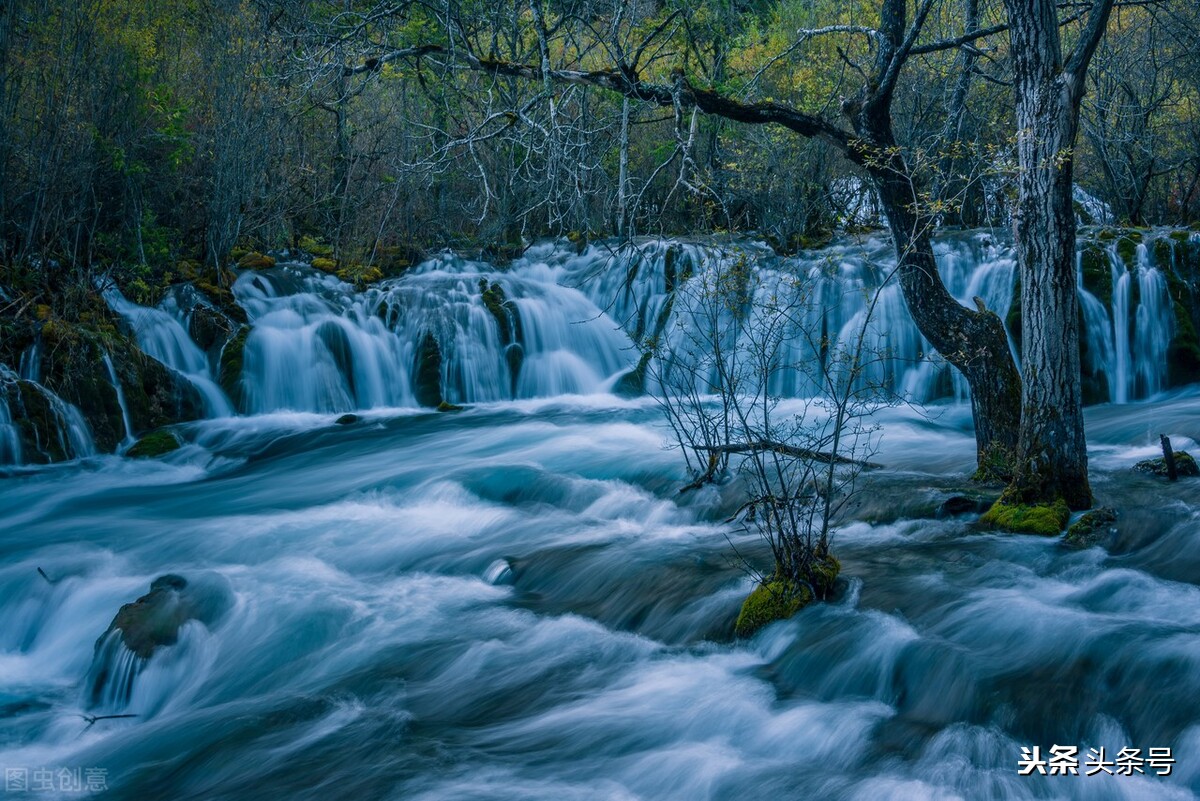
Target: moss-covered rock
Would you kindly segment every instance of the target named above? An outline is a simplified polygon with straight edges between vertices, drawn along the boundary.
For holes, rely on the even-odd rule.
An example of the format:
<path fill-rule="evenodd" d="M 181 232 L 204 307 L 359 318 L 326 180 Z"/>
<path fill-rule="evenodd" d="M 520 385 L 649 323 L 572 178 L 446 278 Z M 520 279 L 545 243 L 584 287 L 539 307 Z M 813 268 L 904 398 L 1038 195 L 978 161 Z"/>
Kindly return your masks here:
<path fill-rule="evenodd" d="M 1173 451 L 1178 477 L 1192 477 L 1200 475 L 1200 467 L 1192 456 L 1184 451 Z M 1140 461 L 1134 465 L 1134 470 L 1156 476 L 1164 477 L 1168 475 L 1165 457 Z"/>
<path fill-rule="evenodd" d="M 297 247 L 315 257 L 321 257 L 330 260 L 334 252 L 333 246 L 325 241 L 311 236 L 306 235 L 300 237 L 297 243 Z"/>
<path fill-rule="evenodd" d="M 315 257 L 311 263 L 314 268 L 327 273 L 336 274 L 338 270 L 338 263 L 335 259 L 324 257 Z"/>
<path fill-rule="evenodd" d="M 245 411 L 245 402 L 242 378 L 246 343 L 251 331 L 250 326 L 242 326 L 225 345 L 220 355 L 218 375 L 218 383 L 236 408 Z"/>
<path fill-rule="evenodd" d="M 1083 246 L 1080 257 L 1083 287 L 1104 304 L 1106 308 L 1111 306 L 1113 286 L 1112 271 L 1108 254 L 1103 248 L 1096 244 L 1089 243 Z"/>
<path fill-rule="evenodd" d="M 423 407 L 438 408 L 444 401 L 441 385 L 441 374 L 442 356 L 439 343 L 431 332 L 426 332 L 419 343 L 414 368 L 414 392 L 417 402 Z"/>
<path fill-rule="evenodd" d="M 761 582 L 744 601 L 735 624 L 735 636 L 748 638 L 769 623 L 788 618 L 814 600 L 814 591 L 819 599 L 828 598 L 831 594 L 841 569 L 840 561 L 831 554 L 814 558 L 807 581 L 799 581 L 785 577 L 778 568 L 773 575 Z"/>
<path fill-rule="evenodd" d="M 1030 504 L 1010 503 L 1002 497 L 981 517 L 980 522 L 985 525 L 1015 533 L 1024 533 L 1053 536 L 1063 531 L 1070 517 L 1070 510 L 1066 502 L 1060 499 L 1051 504 Z"/>
<path fill-rule="evenodd" d="M 157 458 L 179 449 L 181 444 L 178 438 L 171 432 L 164 430 L 159 430 L 150 433 L 138 440 L 125 454 L 131 458 Z"/>
<path fill-rule="evenodd" d="M 812 601 L 812 595 L 806 587 L 793 585 L 779 578 L 773 578 L 758 585 L 744 601 L 735 624 L 735 635 L 739 637 L 749 637 L 770 623 L 789 618 L 802 608 Z"/>
<path fill-rule="evenodd" d="M 464 410 L 463 406 L 450 403 L 448 401 L 442 400 L 436 408 L 436 411 L 445 413 L 446 412 L 458 412 Z"/>
<path fill-rule="evenodd" d="M 1063 540 L 1063 545 L 1072 548 L 1086 548 L 1098 544 L 1110 535 L 1113 530 L 1113 525 L 1117 519 L 1117 514 L 1115 510 L 1106 507 L 1089 511 L 1082 515 L 1068 530 Z"/>
<path fill-rule="evenodd" d="M 237 267 L 244 269 L 254 269 L 256 270 L 273 268 L 276 264 L 275 258 L 255 251 L 251 251 L 237 258 Z"/>

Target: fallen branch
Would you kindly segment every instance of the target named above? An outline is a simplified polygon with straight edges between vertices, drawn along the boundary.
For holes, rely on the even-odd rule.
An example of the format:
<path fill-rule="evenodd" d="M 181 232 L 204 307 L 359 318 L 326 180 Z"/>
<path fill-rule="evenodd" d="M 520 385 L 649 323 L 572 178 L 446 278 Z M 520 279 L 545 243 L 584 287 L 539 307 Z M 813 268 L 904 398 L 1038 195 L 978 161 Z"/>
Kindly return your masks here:
<path fill-rule="evenodd" d="M 771 452 L 826 464 L 830 463 L 852 465 L 865 469 L 881 469 L 883 465 L 847 457 L 766 440 L 758 440 L 745 443 L 739 443 L 709 446 L 694 446 L 698 450 L 705 451 L 711 454 L 744 454 L 766 452 Z"/>

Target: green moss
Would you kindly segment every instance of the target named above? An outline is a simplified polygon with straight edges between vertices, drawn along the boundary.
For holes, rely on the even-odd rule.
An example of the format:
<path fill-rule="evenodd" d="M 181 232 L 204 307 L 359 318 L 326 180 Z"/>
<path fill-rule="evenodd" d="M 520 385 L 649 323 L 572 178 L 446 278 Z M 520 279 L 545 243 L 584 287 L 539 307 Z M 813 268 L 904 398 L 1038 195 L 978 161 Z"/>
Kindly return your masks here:
<path fill-rule="evenodd" d="M 739 637 L 750 637 L 768 623 L 789 618 L 804 606 L 812 601 L 812 596 L 806 587 L 794 586 L 780 579 L 773 578 L 765 582 L 760 583 L 744 601 L 735 624 L 735 634 Z"/>
<path fill-rule="evenodd" d="M 1088 244 L 1083 249 L 1081 255 L 1081 266 L 1084 288 L 1092 294 L 1107 307 L 1111 305 L 1113 284 L 1112 279 L 1112 272 L 1108 256 L 1104 249 L 1094 244 Z"/>
<path fill-rule="evenodd" d="M 1137 245 L 1141 243 L 1142 239 L 1141 233 L 1137 231 L 1126 231 L 1116 242 L 1116 251 L 1127 269 L 1133 269 L 1136 265 L 1136 255 Z"/>
<path fill-rule="evenodd" d="M 336 273 L 338 268 L 338 264 L 336 260 L 326 257 L 317 257 L 312 260 L 312 267 L 327 273 Z"/>
<path fill-rule="evenodd" d="M 456 412 L 461 411 L 465 408 L 462 406 L 453 404 L 444 400 L 436 406 L 436 411 L 441 412 Z"/>
<path fill-rule="evenodd" d="M 1015 533 L 1025 533 L 1052 536 L 1059 534 L 1065 527 L 1070 517 L 1070 510 L 1065 501 L 1060 498 L 1051 504 L 1010 504 L 1001 497 L 981 518 L 981 523 Z"/>
<path fill-rule="evenodd" d="M 822 557 L 814 557 L 806 581 L 797 581 L 784 576 L 778 567 L 773 575 L 760 583 L 744 601 L 735 624 L 735 634 L 739 637 L 749 637 L 769 623 L 788 618 L 813 601 L 815 591 L 819 599 L 830 597 L 841 568 L 840 561 L 830 553 Z"/>
<path fill-rule="evenodd" d="M 242 326 L 237 332 L 225 345 L 221 353 L 219 363 L 218 382 L 235 406 L 240 409 L 243 407 L 242 378 L 244 363 L 244 353 L 247 340 L 251 330 L 249 326 Z"/>
<path fill-rule="evenodd" d="M 1163 236 L 1154 240 L 1151 246 L 1151 252 L 1156 266 L 1166 271 L 1171 269 L 1173 258 L 1173 249 L 1171 241 Z"/>
<path fill-rule="evenodd" d="M 275 266 L 276 260 L 272 257 L 254 251 L 250 251 L 237 259 L 237 266 L 243 269 L 268 269 Z"/>
<path fill-rule="evenodd" d="M 315 257 L 322 257 L 329 260 L 333 255 L 334 249 L 331 245 L 311 236 L 301 236 L 297 244 L 299 248 Z"/>
<path fill-rule="evenodd" d="M 1085 512 L 1068 530 L 1063 542 L 1065 546 L 1073 548 L 1085 548 L 1097 544 L 1110 532 L 1117 518 L 1115 510 L 1108 508 L 1101 508 Z"/>
<path fill-rule="evenodd" d="M 1184 451 L 1173 451 L 1177 474 L 1181 477 L 1190 477 L 1200 475 L 1200 467 L 1192 456 Z M 1134 465 L 1134 470 L 1162 477 L 1167 477 L 1168 473 L 1164 456 L 1158 458 L 1141 461 Z"/>
<path fill-rule="evenodd" d="M 169 431 L 159 430 L 146 435 L 137 441 L 129 450 L 126 455 L 132 458 L 156 458 L 179 449 L 180 443 L 176 436 Z"/>

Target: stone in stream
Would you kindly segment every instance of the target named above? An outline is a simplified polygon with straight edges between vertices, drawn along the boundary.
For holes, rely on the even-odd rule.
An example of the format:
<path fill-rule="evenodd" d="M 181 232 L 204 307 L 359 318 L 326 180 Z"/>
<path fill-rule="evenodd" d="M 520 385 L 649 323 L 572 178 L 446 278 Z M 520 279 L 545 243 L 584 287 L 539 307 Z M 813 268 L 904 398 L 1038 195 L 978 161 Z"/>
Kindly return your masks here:
<path fill-rule="evenodd" d="M 1062 544 L 1066 547 L 1079 549 L 1086 548 L 1099 544 L 1115 530 L 1114 525 L 1118 517 L 1115 509 L 1104 507 L 1085 512 L 1075 523 L 1071 525 L 1063 539 Z"/>
<path fill-rule="evenodd" d="M 356 414 L 351 413 L 347 413 L 342 415 L 335 420 L 335 425 L 349 425 L 358 422 L 359 418 Z"/>
<path fill-rule="evenodd" d="M 176 645 L 181 627 L 190 621 L 195 620 L 209 627 L 219 620 L 232 603 L 232 592 L 225 578 L 215 574 L 205 574 L 194 582 L 175 574 L 166 574 L 153 580 L 147 594 L 121 607 L 104 633 L 97 641 L 88 680 L 93 704 L 106 700 L 121 703 L 127 702 L 132 692 L 133 681 L 144 665 L 158 649 Z"/>
<path fill-rule="evenodd" d="M 1200 468 L 1193 457 L 1185 451 L 1173 451 L 1174 458 L 1179 477 L 1189 477 L 1200 476 Z M 1144 460 L 1134 465 L 1133 470 L 1165 478 L 1168 474 L 1168 470 L 1164 456 L 1152 459 Z"/>

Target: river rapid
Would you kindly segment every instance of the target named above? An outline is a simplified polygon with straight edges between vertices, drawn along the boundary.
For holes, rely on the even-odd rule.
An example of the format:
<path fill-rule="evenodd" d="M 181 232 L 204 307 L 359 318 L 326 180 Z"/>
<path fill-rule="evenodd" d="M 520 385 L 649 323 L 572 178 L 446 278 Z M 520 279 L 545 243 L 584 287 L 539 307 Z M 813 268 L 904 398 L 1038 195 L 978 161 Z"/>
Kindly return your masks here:
<path fill-rule="evenodd" d="M 1172 484 L 1129 468 L 1159 453 L 1158 433 L 1169 434 L 1176 448 L 1200 452 L 1200 391 L 1156 392 L 1165 371 L 1154 345 L 1170 335 L 1170 318 L 1139 313 L 1136 328 L 1112 324 L 1102 304 L 1088 330 L 1105 366 L 1110 401 L 1086 411 L 1094 491 L 1121 515 L 1105 546 L 1070 551 L 1055 539 L 978 530 L 975 515 L 938 516 L 939 504 L 966 489 L 975 451 L 968 405 L 948 400 L 881 410 L 878 461 L 833 543 L 843 566 L 837 596 L 739 642 L 732 625 L 753 581 L 734 556 L 767 570 L 770 555 L 755 535 L 725 521 L 740 502 L 735 483 L 678 494 L 689 478 L 654 399 L 618 397 L 613 387 L 638 360 L 633 344 L 671 315 L 670 288 L 683 279 L 659 247 L 654 258 L 617 272 L 555 252 L 482 278 L 503 283 L 510 324 L 488 307 L 479 267 L 447 258 L 365 294 L 302 267 L 242 276 L 234 290 L 255 326 L 246 343 L 240 417 L 215 381 L 216 365 L 189 342 L 178 306 L 150 310 L 109 299 L 135 326 L 142 346 L 200 387 L 211 418 L 176 427 L 184 447 L 158 460 L 89 453 L 66 464 L 0 467 L 0 756 L 12 797 L 148 799 L 1120 799 L 1194 799 L 1200 790 L 1200 561 L 1196 478 Z M 141 661 L 103 637 L 115 614 L 166 573 L 181 576 L 208 599 L 205 620 L 184 623 L 178 642 Z M 1012 254 L 978 243 L 944 248 L 943 270 L 957 296 L 983 295 L 999 311 L 1012 301 Z M 880 309 L 898 366 L 887 373 L 910 396 L 962 394 L 942 365 L 912 359 L 923 350 L 895 296 Z M 468 408 L 442 413 L 414 407 L 413 357 L 421 335 L 438 335 L 445 398 Z M 1171 774 L 1084 775 L 1088 749 L 1104 747 L 1111 762 L 1122 748 L 1173 749 Z M 1078 746 L 1080 775 L 1017 775 L 1023 747 Z M 843 303 L 829 330 L 850 326 L 861 309 Z M 842 279 L 859 280 L 866 262 L 845 258 Z M 1141 267 L 1147 287 L 1161 284 L 1151 266 Z"/>
<path fill-rule="evenodd" d="M 732 622 L 751 582 L 731 559 L 733 548 L 762 559 L 755 537 L 721 522 L 731 500 L 712 487 L 679 499 L 685 477 L 652 401 L 578 396 L 482 405 L 454 415 L 382 409 L 339 427 L 331 415 L 282 414 L 203 421 L 187 428 L 188 445 L 159 463 L 105 457 L 8 475 L 0 499 L 3 566 L 0 570 L 0 739 L 5 767 L 104 769 L 108 797 L 225 799 L 898 798 L 1193 798 L 1200 781 L 1200 598 L 1194 489 L 1131 473 L 1129 465 L 1155 451 L 1148 434 L 1164 427 L 1190 448 L 1200 399 L 1187 394 L 1158 403 L 1094 408 L 1088 415 L 1097 493 L 1125 511 L 1113 550 L 1067 551 L 1056 540 L 976 532 L 969 517 L 850 522 L 836 536 L 846 584 L 835 602 L 811 607 L 744 642 L 731 639 Z M 129 702 L 89 708 L 84 686 L 95 644 L 116 611 L 164 572 L 228 583 L 234 602 L 210 628 L 193 621 L 136 676 Z M 886 411 L 879 460 L 860 517 L 945 497 L 970 467 L 969 413 L 954 407 Z M 1178 761 L 1171 776 L 1017 776 L 1022 745 L 1092 747 L 1172 747 Z M 88 725 L 80 714 L 136 714 Z"/>

